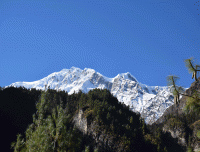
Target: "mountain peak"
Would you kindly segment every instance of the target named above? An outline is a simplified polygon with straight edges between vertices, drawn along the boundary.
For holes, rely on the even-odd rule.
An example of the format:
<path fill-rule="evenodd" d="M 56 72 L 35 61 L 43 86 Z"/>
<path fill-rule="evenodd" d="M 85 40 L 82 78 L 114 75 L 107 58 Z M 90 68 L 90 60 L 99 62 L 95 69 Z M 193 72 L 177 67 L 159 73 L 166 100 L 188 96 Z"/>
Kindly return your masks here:
<path fill-rule="evenodd" d="M 72 71 L 82 71 L 80 68 L 72 66 L 69 70 Z"/>
<path fill-rule="evenodd" d="M 55 73 L 62 73 L 60 74 L 67 72 L 73 72 L 71 73 L 76 72 L 82 72 L 82 70 L 80 68 L 72 66 L 70 69 L 65 69 L 65 68 L 58 72 Z"/>
<path fill-rule="evenodd" d="M 122 73 L 117 75 L 116 77 L 123 77 L 121 78 L 126 79 L 137 82 L 138 83 L 137 79 L 128 72 L 126 73 Z"/>
<path fill-rule="evenodd" d="M 93 72 L 91 73 L 96 72 L 94 69 L 89 68 L 85 68 L 84 71 Z"/>

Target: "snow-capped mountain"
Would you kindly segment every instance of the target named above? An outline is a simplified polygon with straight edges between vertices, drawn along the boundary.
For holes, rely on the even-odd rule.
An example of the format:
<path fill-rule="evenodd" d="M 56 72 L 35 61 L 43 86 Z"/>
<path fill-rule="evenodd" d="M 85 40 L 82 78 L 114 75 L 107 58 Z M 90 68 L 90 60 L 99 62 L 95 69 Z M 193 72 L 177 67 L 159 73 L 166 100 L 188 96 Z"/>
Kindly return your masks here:
<path fill-rule="evenodd" d="M 68 69 L 64 69 L 59 72 L 55 72 L 40 80 L 35 81 L 31 82 L 17 82 L 13 83 L 9 86 L 17 87 L 22 86 L 29 89 L 33 88 L 45 90 L 45 85 L 50 86 L 51 89 L 64 90 L 71 94 L 80 90 L 81 90 L 85 93 L 89 92 L 89 90 L 96 88 L 105 89 L 109 89 L 112 94 L 121 102 L 123 102 L 130 107 L 132 111 L 141 113 L 142 117 L 145 118 L 145 122 L 150 124 L 156 121 L 160 117 L 161 117 L 165 110 L 169 107 L 174 104 L 173 99 L 174 99 L 172 94 L 169 90 L 169 87 L 165 86 L 148 86 L 137 81 L 137 79 L 128 72 L 119 74 L 115 78 L 110 78 L 106 77 L 92 69 L 88 68 L 82 69 L 75 67 Z"/>

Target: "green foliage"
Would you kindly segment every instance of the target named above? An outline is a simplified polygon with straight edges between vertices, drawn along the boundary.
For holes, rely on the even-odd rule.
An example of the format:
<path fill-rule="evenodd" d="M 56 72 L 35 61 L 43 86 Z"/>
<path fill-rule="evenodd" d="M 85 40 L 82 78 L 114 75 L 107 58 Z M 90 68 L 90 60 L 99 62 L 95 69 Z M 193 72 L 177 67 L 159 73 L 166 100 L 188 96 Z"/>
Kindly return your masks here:
<path fill-rule="evenodd" d="M 177 84 L 175 84 L 176 82 L 179 78 L 178 76 L 174 76 L 170 75 L 172 76 L 167 76 L 167 80 L 168 84 L 166 85 L 171 86 L 170 90 L 172 94 L 173 92 L 174 97 L 175 96 L 184 91 L 184 88 L 180 86 L 179 87 L 175 85 Z"/>
<path fill-rule="evenodd" d="M 196 134 L 197 138 L 199 138 L 200 140 L 200 130 L 198 130 Z M 198 152 L 200 151 L 200 149 L 198 149 Z M 190 146 L 189 148 L 191 148 Z M 193 151 L 192 150 L 192 152 L 193 152 Z"/>
<path fill-rule="evenodd" d="M 197 134 L 197 136 L 200 140 L 200 130 L 198 130 L 196 136 Z"/>
<path fill-rule="evenodd" d="M 194 152 L 191 146 L 189 148 L 188 146 L 187 152 Z"/>
<path fill-rule="evenodd" d="M 191 136 L 189 134 L 189 140 L 188 145 L 187 152 L 194 152 L 192 147 L 191 146 Z"/>
<path fill-rule="evenodd" d="M 67 110 L 62 108 L 62 104 L 58 105 L 57 107 L 52 109 L 52 111 L 53 111 L 51 115 L 47 115 L 50 108 L 49 99 L 50 101 L 49 93 L 47 90 L 46 92 L 42 92 L 40 102 L 38 102 L 36 106 L 37 108 L 37 115 L 33 114 L 33 121 L 34 123 L 30 125 L 29 126 L 26 131 L 26 140 L 24 143 L 24 139 L 20 139 L 21 136 L 18 136 L 16 145 L 14 142 L 11 147 L 17 150 L 21 148 L 24 145 L 26 151 L 45 151 L 43 152 L 50 151 L 64 151 L 68 150 L 79 151 L 82 140 L 80 134 L 77 133 L 77 129 L 75 128 L 69 128 L 70 118 L 71 120 L 71 115 L 67 113 Z"/>
<path fill-rule="evenodd" d="M 121 108 L 119 111 L 120 116 L 122 113 Z"/>
<path fill-rule="evenodd" d="M 191 59 L 187 59 L 183 62 L 185 62 L 186 66 L 188 69 L 189 73 L 193 73 L 192 78 L 193 79 L 194 77 L 196 82 L 197 81 L 197 77 L 196 77 L 198 70 L 199 72 L 200 70 L 199 71 L 200 66 L 200 65 L 195 65 L 193 62 L 193 58 L 189 58 Z"/>
<path fill-rule="evenodd" d="M 144 136 L 146 133 L 147 128 L 144 120 L 142 120 L 142 132 Z"/>
<path fill-rule="evenodd" d="M 107 118 L 106 116 L 107 120 L 110 120 L 110 116 L 111 118 L 109 111 L 107 114 Z"/>
<path fill-rule="evenodd" d="M 157 152 L 160 152 L 161 151 L 160 144 L 158 144 L 157 148 Z"/>
<path fill-rule="evenodd" d="M 98 152 L 98 148 L 96 148 L 95 147 L 94 152 Z"/>
<path fill-rule="evenodd" d="M 161 129 L 159 128 L 157 128 L 157 139 L 160 139 L 161 135 Z"/>
<path fill-rule="evenodd" d="M 89 146 L 85 146 L 85 152 L 89 152 Z"/>
<path fill-rule="evenodd" d="M 130 119 L 130 123 L 133 124 L 133 117 L 131 115 Z"/>
<path fill-rule="evenodd" d="M 170 92 L 173 93 L 174 97 L 174 102 L 175 104 L 179 103 L 179 98 L 180 92 L 181 94 L 184 90 L 184 88 L 180 86 L 178 86 L 180 87 L 176 86 L 175 82 L 178 81 L 176 80 L 180 78 L 176 76 L 169 76 L 167 77 L 168 85 L 168 86 L 172 85 L 170 89 Z"/>
<path fill-rule="evenodd" d="M 179 80 L 179 77 L 177 76 L 169 75 L 171 76 L 167 76 L 167 85 L 169 86 L 173 85 L 171 86 L 175 86 L 175 84 L 178 78 Z"/>
<path fill-rule="evenodd" d="M 192 113 L 198 113 L 199 115 L 200 111 L 200 93 L 198 93 L 195 89 L 194 92 L 192 96 L 193 97 L 188 97 L 187 100 L 186 105 L 183 109 L 183 112 L 187 114 Z"/>
<path fill-rule="evenodd" d="M 11 148 L 14 149 L 14 152 L 22 151 L 26 151 L 24 149 L 25 143 L 23 138 L 22 140 L 22 136 L 23 135 L 19 134 L 17 136 L 17 142 L 12 142 L 11 144 Z"/>
<path fill-rule="evenodd" d="M 188 145 L 189 145 L 188 147 L 188 151 L 192 152 L 193 151 L 191 147 L 191 135 L 189 135 Z"/>
<path fill-rule="evenodd" d="M 193 65 L 195 64 L 193 62 L 195 61 L 193 59 L 195 58 L 192 57 L 189 59 L 184 60 L 185 64 L 185 65 L 188 69 L 189 73 L 192 73 L 199 67 L 199 65 Z M 195 66 L 196 66 L 196 68 L 195 70 Z"/>
<path fill-rule="evenodd" d="M 89 108 L 89 110 L 88 108 L 85 112 L 85 117 L 88 118 L 90 116 L 94 115 L 94 110 Z"/>

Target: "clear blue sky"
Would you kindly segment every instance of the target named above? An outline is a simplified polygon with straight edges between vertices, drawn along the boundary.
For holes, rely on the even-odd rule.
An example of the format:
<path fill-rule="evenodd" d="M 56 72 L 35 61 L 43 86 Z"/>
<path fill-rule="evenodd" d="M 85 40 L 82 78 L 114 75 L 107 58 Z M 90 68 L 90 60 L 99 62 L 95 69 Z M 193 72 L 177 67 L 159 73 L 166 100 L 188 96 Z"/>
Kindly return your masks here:
<path fill-rule="evenodd" d="M 166 77 L 171 74 L 176 75 L 180 77 L 176 84 L 188 88 L 194 81 L 185 66 L 184 60 L 194 56 L 196 65 L 200 63 L 200 14 L 200 2 L 196 0 L 142 0 L 138 1 L 134 0 L 52 0 L 1 0 L 0 5 L 0 86 L 6 86 L 18 81 L 33 81 L 41 79 L 54 72 L 60 71 L 64 68 L 69 69 L 73 66 L 81 68 L 91 68 L 104 75 L 111 78 L 120 73 L 130 72 L 139 82 L 151 86 L 167 86 Z"/>

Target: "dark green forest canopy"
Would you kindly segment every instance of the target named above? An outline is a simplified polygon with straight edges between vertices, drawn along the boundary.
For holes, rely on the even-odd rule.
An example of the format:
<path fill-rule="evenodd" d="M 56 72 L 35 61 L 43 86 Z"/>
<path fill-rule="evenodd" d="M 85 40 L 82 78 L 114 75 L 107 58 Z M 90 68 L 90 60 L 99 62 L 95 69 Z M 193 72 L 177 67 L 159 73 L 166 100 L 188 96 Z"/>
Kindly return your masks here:
<path fill-rule="evenodd" d="M 28 144 L 30 148 L 31 141 L 37 141 L 39 145 L 44 140 L 48 141 L 49 144 L 45 147 L 37 145 L 37 150 L 41 151 L 46 148 L 50 151 L 83 151 L 89 148 L 90 152 L 99 149 L 99 151 L 118 151 L 122 146 L 124 151 L 142 151 L 147 148 L 151 151 L 174 151 L 176 150 L 170 149 L 171 145 L 180 151 L 184 149 L 171 137 L 161 131 L 157 131 L 158 127 L 149 126 L 145 124 L 139 113 L 136 113 L 130 110 L 128 106 L 118 101 L 117 98 L 112 95 L 108 89 L 95 89 L 90 91 L 86 94 L 81 91 L 68 95 L 68 93 L 64 91 L 59 91 L 48 89 L 46 92 L 41 90 L 32 89 L 30 90 L 23 87 L 17 88 L 10 87 L 5 89 L 0 90 L 1 96 L 8 102 L 1 102 L 1 114 L 1 120 L 6 120 L 8 126 L 1 129 L 7 130 L 7 133 L 3 134 L 3 138 L 9 135 L 10 141 L 7 141 L 7 149 L 11 147 L 11 142 L 15 151 L 28 151 Z M 103 132 L 115 139 L 113 142 L 115 146 L 110 148 L 108 145 L 103 147 L 98 147 L 91 136 L 84 135 L 78 128 L 76 128 L 72 122 L 73 117 L 79 110 L 85 107 L 88 107 L 85 112 L 86 116 L 91 122 L 96 121 Z M 13 127 L 12 132 L 9 132 L 8 125 Z M 166 139 L 170 141 L 171 144 L 165 144 Z M 45 132 L 44 136 L 36 136 L 41 134 Z M 59 121 L 64 122 L 63 124 L 58 124 Z M 7 115 L 7 113 L 12 113 L 11 115 Z M 53 133 L 50 134 L 52 128 Z M 53 127 L 46 127 L 51 126 Z"/>
<path fill-rule="evenodd" d="M 31 146 L 33 151 L 83 151 L 89 149 L 89 151 L 94 151 L 98 149 L 100 151 L 117 151 L 121 148 L 125 151 L 144 151 L 147 147 L 151 152 L 160 151 L 174 151 L 169 148 L 173 145 L 181 151 L 182 148 L 171 139 L 161 132 L 150 130 L 149 126 L 145 124 L 139 113 L 136 113 L 130 110 L 128 106 L 118 101 L 117 98 L 112 95 L 108 89 L 95 89 L 90 91 L 86 94 L 81 91 L 68 95 L 68 93 L 64 91 L 56 91 L 49 88 L 46 92 L 33 89 L 29 90 L 21 87 L 19 88 L 6 88 L 9 89 L 14 89 L 14 92 L 21 90 L 21 91 L 26 93 L 29 98 L 34 98 L 35 112 L 32 113 L 31 121 L 29 121 L 24 129 L 24 133 L 20 132 L 15 133 L 15 137 L 12 141 L 12 148 L 16 151 L 29 151 Z M 100 147 L 94 142 L 91 136 L 83 134 L 72 122 L 72 118 L 82 108 L 87 107 L 85 114 L 86 116 L 91 122 L 96 121 L 98 124 L 100 129 L 106 134 L 115 139 L 113 142 L 114 147 L 110 147 L 107 145 Z M 165 139 L 172 141 L 172 145 L 165 145 L 164 142 Z M 45 146 L 40 145 L 46 140 Z M 33 145 L 34 141 L 39 144 Z"/>

